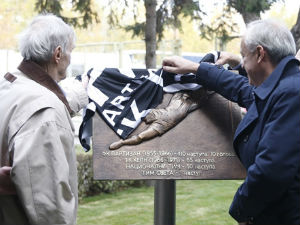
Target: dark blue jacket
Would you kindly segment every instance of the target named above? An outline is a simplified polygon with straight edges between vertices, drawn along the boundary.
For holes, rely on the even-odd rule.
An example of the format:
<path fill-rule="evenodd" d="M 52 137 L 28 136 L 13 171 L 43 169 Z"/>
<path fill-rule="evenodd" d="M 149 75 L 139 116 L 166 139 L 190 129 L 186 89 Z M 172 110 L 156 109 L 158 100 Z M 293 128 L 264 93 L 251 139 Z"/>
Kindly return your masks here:
<path fill-rule="evenodd" d="M 288 56 L 281 60 L 273 72 L 260 86 L 256 87 L 250 85 L 247 78 L 230 72 L 219 66 L 201 63 L 196 75 L 198 83 L 203 85 L 210 89 L 215 91 L 230 100 L 236 102 L 241 106 L 247 108 L 247 113 L 237 128 L 235 135 L 233 144 L 236 152 L 247 171 L 246 179 L 236 192 L 232 203 L 229 212 L 238 222 L 252 221 L 256 224 L 300 224 L 300 171 L 299 167 L 300 163 L 300 80 L 299 61 L 292 56 Z"/>

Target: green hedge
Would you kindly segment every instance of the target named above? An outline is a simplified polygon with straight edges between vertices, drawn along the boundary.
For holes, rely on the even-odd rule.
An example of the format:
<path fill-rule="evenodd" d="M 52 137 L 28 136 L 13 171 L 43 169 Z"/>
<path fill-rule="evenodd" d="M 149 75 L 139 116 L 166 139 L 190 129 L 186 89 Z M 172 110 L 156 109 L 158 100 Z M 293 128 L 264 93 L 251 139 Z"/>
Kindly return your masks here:
<path fill-rule="evenodd" d="M 138 187 L 145 185 L 145 181 L 139 180 L 124 180 L 120 181 L 108 180 L 101 181 L 93 179 L 92 160 L 92 155 L 90 154 L 78 154 L 77 157 L 78 184 L 78 191 L 79 199 L 82 199 L 84 197 L 91 196 L 102 193 L 112 193 L 131 186 Z"/>

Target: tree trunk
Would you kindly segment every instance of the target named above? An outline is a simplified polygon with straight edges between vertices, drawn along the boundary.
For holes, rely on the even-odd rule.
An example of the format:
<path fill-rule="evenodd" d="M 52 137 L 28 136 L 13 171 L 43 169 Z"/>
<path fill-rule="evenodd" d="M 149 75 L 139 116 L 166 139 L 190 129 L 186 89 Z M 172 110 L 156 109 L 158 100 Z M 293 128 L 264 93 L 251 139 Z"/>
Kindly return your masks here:
<path fill-rule="evenodd" d="M 145 60 L 147 69 L 148 68 L 156 68 L 156 9 L 157 1 L 155 0 L 145 0 L 146 18 L 145 36 L 146 52 Z"/>
<path fill-rule="evenodd" d="M 246 25 L 251 22 L 255 20 L 259 20 L 260 19 L 260 15 L 256 13 L 246 12 L 241 12 L 241 14 Z"/>
<path fill-rule="evenodd" d="M 296 23 L 292 28 L 291 31 L 295 40 L 297 51 L 300 49 L 300 7 L 299 10 L 298 15 Z"/>

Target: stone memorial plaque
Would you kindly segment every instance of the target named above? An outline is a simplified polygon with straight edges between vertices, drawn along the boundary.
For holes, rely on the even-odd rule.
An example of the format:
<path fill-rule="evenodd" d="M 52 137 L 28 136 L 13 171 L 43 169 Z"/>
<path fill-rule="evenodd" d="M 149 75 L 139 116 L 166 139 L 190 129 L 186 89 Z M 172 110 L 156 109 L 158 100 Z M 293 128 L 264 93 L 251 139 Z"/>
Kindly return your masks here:
<path fill-rule="evenodd" d="M 217 94 L 213 94 L 200 108 L 188 114 L 186 118 L 169 131 L 162 135 L 136 145 L 127 145 L 113 151 L 109 150 L 110 144 L 121 139 L 109 127 L 102 119 L 99 115 L 95 114 L 93 121 L 93 159 L 94 179 L 99 180 L 125 180 L 148 179 L 241 179 L 245 178 L 245 169 L 241 164 L 233 149 L 232 144 L 235 129 L 241 118 L 241 111 L 236 105 L 226 100 Z M 138 134 L 147 128 L 147 124 L 143 123 L 133 132 L 133 135 Z M 163 102 L 159 107 L 166 107 L 171 95 L 165 93 Z"/>

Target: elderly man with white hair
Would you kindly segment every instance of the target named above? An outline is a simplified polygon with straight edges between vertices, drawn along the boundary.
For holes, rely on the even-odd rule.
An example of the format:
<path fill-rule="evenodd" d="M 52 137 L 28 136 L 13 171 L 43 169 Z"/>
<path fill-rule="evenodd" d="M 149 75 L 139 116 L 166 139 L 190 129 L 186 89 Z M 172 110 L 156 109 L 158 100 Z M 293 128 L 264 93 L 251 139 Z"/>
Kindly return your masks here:
<path fill-rule="evenodd" d="M 296 52 L 295 43 L 291 33 L 286 27 L 277 21 L 269 20 L 258 20 L 249 24 L 245 33 L 242 38 L 241 43 L 242 66 L 247 73 L 248 78 L 223 69 L 222 66 L 203 63 L 198 64 L 176 56 L 163 59 L 163 69 L 167 71 L 180 74 L 189 73 L 195 73 L 198 83 L 216 92 L 246 108 L 247 112 L 237 128 L 233 143 L 236 152 L 247 171 L 246 178 L 235 194 L 229 213 L 241 224 L 288 224 L 293 225 L 300 224 L 300 86 L 300 80 L 299 61 L 294 57 Z"/>
<path fill-rule="evenodd" d="M 59 18 L 50 14 L 36 16 L 20 37 L 19 48 L 24 59 L 16 70 L 0 78 L 0 95 L 1 99 L 0 110 L 1 117 L 0 122 L 0 156 L 1 176 L 7 174 L 10 165 L 12 167 L 11 176 L 13 187 L 7 179 L 6 185 L 16 189 L 16 195 L 10 195 L 15 191 L 7 191 L 0 195 L 0 224 L 10 225 L 25 224 L 76 224 L 77 207 L 78 203 L 76 157 L 74 149 L 74 128 L 70 115 L 87 104 L 88 98 L 84 88 L 81 84 L 76 84 L 78 88 L 75 101 L 67 100 L 57 83 L 66 77 L 66 70 L 70 63 L 71 52 L 75 46 L 75 34 L 73 29 Z"/>

